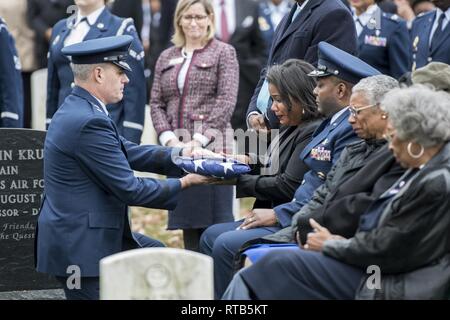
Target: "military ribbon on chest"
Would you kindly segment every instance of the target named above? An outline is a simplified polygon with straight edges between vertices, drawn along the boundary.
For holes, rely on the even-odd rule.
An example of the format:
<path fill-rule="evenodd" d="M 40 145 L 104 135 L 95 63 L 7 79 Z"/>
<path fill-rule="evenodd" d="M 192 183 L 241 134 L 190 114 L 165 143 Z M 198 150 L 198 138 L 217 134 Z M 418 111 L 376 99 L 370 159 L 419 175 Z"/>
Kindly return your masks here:
<path fill-rule="evenodd" d="M 384 47 L 386 47 L 387 43 L 387 38 L 385 37 L 374 36 L 366 35 L 364 39 L 364 43 L 367 44 L 375 46 Z"/>
<path fill-rule="evenodd" d="M 320 161 L 331 161 L 331 151 L 326 149 L 322 146 L 319 146 L 312 149 L 310 154 L 311 158 Z"/>

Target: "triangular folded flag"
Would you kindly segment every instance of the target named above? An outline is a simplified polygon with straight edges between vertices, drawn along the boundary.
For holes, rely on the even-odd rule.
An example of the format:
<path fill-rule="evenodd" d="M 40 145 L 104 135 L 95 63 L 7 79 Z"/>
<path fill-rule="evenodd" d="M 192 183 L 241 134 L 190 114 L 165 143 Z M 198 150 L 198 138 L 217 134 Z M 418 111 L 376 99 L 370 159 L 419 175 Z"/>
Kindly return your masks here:
<path fill-rule="evenodd" d="M 246 164 L 238 161 L 234 159 L 226 158 L 198 158 L 184 157 L 180 156 L 175 159 L 174 163 L 183 170 L 188 173 L 195 173 L 203 175 L 208 176 L 219 178 L 231 179 L 251 171 L 250 167 Z"/>

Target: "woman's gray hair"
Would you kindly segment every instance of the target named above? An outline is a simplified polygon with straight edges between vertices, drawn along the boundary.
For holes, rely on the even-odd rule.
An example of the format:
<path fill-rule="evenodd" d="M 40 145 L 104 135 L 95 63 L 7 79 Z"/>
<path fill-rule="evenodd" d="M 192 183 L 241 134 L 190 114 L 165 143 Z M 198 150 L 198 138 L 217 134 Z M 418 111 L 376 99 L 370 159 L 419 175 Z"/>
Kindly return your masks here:
<path fill-rule="evenodd" d="M 440 91 L 435 91 L 423 85 L 414 85 L 408 88 L 395 89 L 386 94 L 381 103 L 381 108 L 388 113 L 389 118 L 393 126 L 396 129 L 398 138 L 404 141 L 413 141 L 418 143 L 425 147 L 430 147 L 450 140 L 450 94 Z"/>
<path fill-rule="evenodd" d="M 362 79 L 352 88 L 352 93 L 362 93 L 366 98 L 369 104 L 372 105 L 379 104 L 386 93 L 395 88 L 399 88 L 399 82 L 393 78 L 389 76 L 385 75 L 377 75 Z"/>

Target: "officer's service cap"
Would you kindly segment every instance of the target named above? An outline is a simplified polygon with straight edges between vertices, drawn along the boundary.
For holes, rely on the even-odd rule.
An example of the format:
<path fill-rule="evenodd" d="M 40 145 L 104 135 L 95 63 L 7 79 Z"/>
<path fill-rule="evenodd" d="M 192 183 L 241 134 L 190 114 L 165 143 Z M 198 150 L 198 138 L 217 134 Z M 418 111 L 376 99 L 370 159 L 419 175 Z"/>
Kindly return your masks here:
<path fill-rule="evenodd" d="M 129 65 L 125 61 L 130 46 L 133 39 L 130 35 L 124 35 L 120 36 L 115 36 L 89 40 L 85 41 L 62 48 L 62 53 L 67 56 L 71 56 L 72 63 L 77 64 L 91 64 L 111 62 L 119 67 L 128 71 L 132 71 Z"/>
<path fill-rule="evenodd" d="M 374 68 L 360 59 L 326 42 L 321 41 L 318 46 L 318 65 L 317 69 L 308 74 L 309 76 L 316 77 L 337 76 L 336 77 L 354 84 L 358 83 L 361 79 L 372 76 L 381 74 L 378 70 Z"/>

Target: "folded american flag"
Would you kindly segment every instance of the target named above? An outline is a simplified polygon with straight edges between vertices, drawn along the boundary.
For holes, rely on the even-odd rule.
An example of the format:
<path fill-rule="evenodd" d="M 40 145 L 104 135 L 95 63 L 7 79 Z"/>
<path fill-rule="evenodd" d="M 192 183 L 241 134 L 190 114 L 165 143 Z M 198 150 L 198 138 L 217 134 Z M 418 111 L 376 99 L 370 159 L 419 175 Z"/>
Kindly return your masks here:
<path fill-rule="evenodd" d="M 180 156 L 175 159 L 175 164 L 179 167 L 186 172 L 191 173 L 195 173 L 207 176 L 212 176 L 212 177 L 228 179 L 234 178 L 243 174 L 248 173 L 251 169 L 247 164 L 240 162 L 234 159 L 224 158 L 198 158 L 184 157 Z"/>

